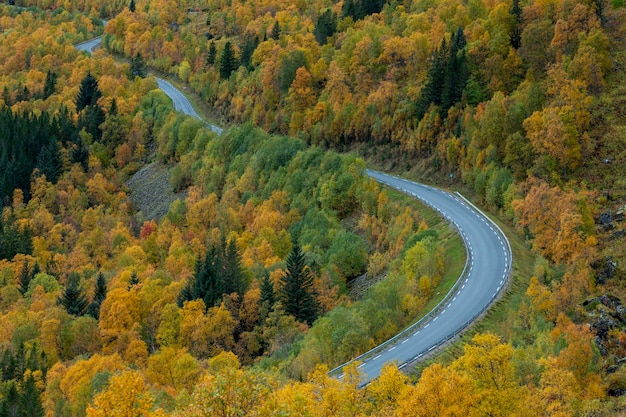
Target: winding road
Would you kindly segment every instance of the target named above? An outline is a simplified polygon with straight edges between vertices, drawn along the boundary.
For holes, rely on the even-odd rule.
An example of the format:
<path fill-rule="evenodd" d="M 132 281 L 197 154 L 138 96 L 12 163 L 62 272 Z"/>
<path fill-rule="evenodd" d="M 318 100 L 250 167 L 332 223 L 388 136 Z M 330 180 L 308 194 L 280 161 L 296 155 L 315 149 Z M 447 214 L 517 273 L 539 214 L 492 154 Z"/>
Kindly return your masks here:
<path fill-rule="evenodd" d="M 474 205 L 459 194 L 455 194 L 426 185 L 413 182 L 369 169 L 366 173 L 378 182 L 419 199 L 436 210 L 457 229 L 464 241 L 468 255 L 466 265 L 459 279 L 439 305 L 418 322 L 391 339 L 348 363 L 359 361 L 358 368 L 362 375 L 362 386 L 379 376 L 384 364 L 394 361 L 400 369 L 430 353 L 463 331 L 489 307 L 503 288 L 511 273 L 512 255 L 508 240 L 499 227 Z M 185 96 L 167 81 L 157 78 L 158 86 L 173 100 L 176 110 L 201 120 Z M 101 36 L 76 46 L 80 49 L 89 53 L 101 43 Z M 330 372 L 339 378 L 343 378 L 342 369 L 347 363 Z M 206 123 L 217 135 L 223 132 L 222 128 Z"/>

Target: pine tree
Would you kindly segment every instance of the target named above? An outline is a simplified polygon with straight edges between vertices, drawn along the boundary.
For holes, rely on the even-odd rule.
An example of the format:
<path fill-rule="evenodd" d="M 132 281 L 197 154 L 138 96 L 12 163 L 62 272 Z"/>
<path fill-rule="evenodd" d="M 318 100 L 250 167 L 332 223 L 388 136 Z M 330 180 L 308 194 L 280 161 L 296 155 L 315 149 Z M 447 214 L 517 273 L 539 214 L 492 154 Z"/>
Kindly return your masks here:
<path fill-rule="evenodd" d="M 72 163 L 79 163 L 85 172 L 87 171 L 88 167 L 89 154 L 88 150 L 81 139 L 79 139 L 76 144 L 72 147 L 71 154 L 71 159 Z"/>
<path fill-rule="evenodd" d="M 227 245 L 224 239 L 223 242 L 223 259 L 222 263 L 223 267 L 224 294 L 236 293 L 243 297 L 245 290 L 244 274 L 242 270 L 241 261 L 241 257 L 236 246 L 235 240 L 231 239 Z"/>
<path fill-rule="evenodd" d="M 103 109 L 96 103 L 92 105 L 87 106 L 85 111 L 80 117 L 78 126 L 82 129 L 83 128 L 90 134 L 95 141 L 99 141 L 102 137 L 102 130 L 100 126 L 106 119 L 106 115 Z"/>
<path fill-rule="evenodd" d="M 96 319 L 99 319 L 99 314 L 102 303 L 106 298 L 107 290 L 107 285 L 106 281 L 102 272 L 99 272 L 96 278 L 94 293 L 92 300 L 89 306 L 89 314 Z"/>
<path fill-rule="evenodd" d="M 238 66 L 238 62 L 231 44 L 230 41 L 227 41 L 220 57 L 220 66 L 219 70 L 221 79 L 228 79 L 231 73 L 236 70 Z"/>
<path fill-rule="evenodd" d="M 194 281 L 193 293 L 194 299 L 202 299 L 207 309 L 216 306 L 224 293 L 225 288 L 222 273 L 222 260 L 216 247 L 208 251 L 199 274 Z"/>
<path fill-rule="evenodd" d="M 0 417 L 9 417 L 22 416 L 19 412 L 20 395 L 19 394 L 15 382 L 11 381 L 4 397 L 0 406 Z"/>
<path fill-rule="evenodd" d="M 85 312 L 88 306 L 88 302 L 79 287 L 79 283 L 78 282 L 79 278 L 76 273 L 71 273 L 68 277 L 66 287 L 62 295 L 58 298 L 57 303 L 63 306 L 70 315 L 80 316 Z"/>
<path fill-rule="evenodd" d="M 133 271 L 129 280 L 128 289 L 129 290 L 133 288 L 134 286 L 138 285 L 140 281 L 139 280 L 136 271 Z"/>
<path fill-rule="evenodd" d="M 79 93 L 76 99 L 76 108 L 77 112 L 79 112 L 88 106 L 91 106 L 97 103 L 98 99 L 102 96 L 102 92 L 100 90 L 98 86 L 98 82 L 94 76 L 89 73 L 85 77 L 81 82 Z"/>
<path fill-rule="evenodd" d="M 23 295 L 28 291 L 30 280 L 31 282 L 31 275 L 28 266 L 28 261 L 24 260 L 22 269 L 20 273 L 20 275 L 18 279 L 19 289 L 20 293 Z"/>
<path fill-rule="evenodd" d="M 274 25 L 270 34 L 270 37 L 275 40 L 277 40 L 280 38 L 281 30 L 281 29 L 279 24 L 277 20 Z"/>
<path fill-rule="evenodd" d="M 272 308 L 276 301 L 276 295 L 274 290 L 274 286 L 270 278 L 269 274 L 265 273 L 263 277 L 260 288 L 261 292 L 260 305 L 267 305 L 267 308 L 270 309 Z"/>
<path fill-rule="evenodd" d="M 146 78 L 146 67 L 145 62 L 140 52 L 135 57 L 131 58 L 130 67 L 131 79 L 134 79 L 135 77 Z"/>
<path fill-rule="evenodd" d="M 14 103 L 12 103 L 12 99 L 9 91 L 6 85 L 5 85 L 3 90 L 3 94 L 2 97 L 4 102 L 6 106 L 10 106 Z"/>
<path fill-rule="evenodd" d="M 43 94 L 43 98 L 44 100 L 48 98 L 55 93 L 58 78 L 58 74 L 48 70 L 46 74 L 46 78 L 44 83 Z"/>
<path fill-rule="evenodd" d="M 118 114 L 117 102 L 116 101 L 115 97 L 114 97 L 111 102 L 108 113 L 109 116 L 114 116 Z"/>
<path fill-rule="evenodd" d="M 249 34 L 244 37 L 244 41 L 241 47 L 241 57 L 240 61 L 241 65 L 247 68 L 251 68 L 253 54 L 259 44 L 259 40 L 257 36 L 253 36 Z"/>
<path fill-rule="evenodd" d="M 217 55 L 217 49 L 214 42 L 212 40 L 209 46 L 209 50 L 207 56 L 206 62 L 207 66 L 211 66 L 215 64 Z"/>
<path fill-rule="evenodd" d="M 305 261 L 304 255 L 299 245 L 296 243 L 289 254 L 286 262 L 287 270 L 281 280 L 282 286 L 280 293 L 283 304 L 287 313 L 292 315 L 298 320 L 311 325 L 318 315 L 319 307 L 313 292 L 314 278 L 308 266 Z"/>
<path fill-rule="evenodd" d="M 136 7 L 135 0 L 131 0 L 129 6 L 129 11 L 134 13 L 136 9 Z"/>
<path fill-rule="evenodd" d="M 192 284 L 191 282 L 188 282 L 186 286 L 182 289 L 177 298 L 177 305 L 181 308 L 183 307 L 185 302 L 190 301 L 194 299 L 193 295 Z"/>
<path fill-rule="evenodd" d="M 30 373 L 24 382 L 18 405 L 18 416 L 40 417 L 44 417 L 44 411 L 41 400 L 39 390 L 37 389 L 35 379 Z"/>
<path fill-rule="evenodd" d="M 337 24 L 337 17 L 331 9 L 327 9 L 326 11 L 319 16 L 316 22 L 313 32 L 317 42 L 321 45 L 327 44 L 328 37 L 332 36 L 336 32 Z"/>
<path fill-rule="evenodd" d="M 51 141 L 46 145 L 42 147 L 37 158 L 36 167 L 42 175 L 45 175 L 47 180 L 55 184 L 62 170 L 62 163 L 60 155 L 60 148 L 55 138 L 51 138 Z"/>
<path fill-rule="evenodd" d="M 518 49 L 521 45 L 522 23 L 523 23 L 522 16 L 522 9 L 519 3 L 519 0 L 513 0 L 512 6 L 510 10 L 510 13 L 513 18 L 513 24 L 511 29 L 510 38 L 511 45 L 514 49 Z"/>

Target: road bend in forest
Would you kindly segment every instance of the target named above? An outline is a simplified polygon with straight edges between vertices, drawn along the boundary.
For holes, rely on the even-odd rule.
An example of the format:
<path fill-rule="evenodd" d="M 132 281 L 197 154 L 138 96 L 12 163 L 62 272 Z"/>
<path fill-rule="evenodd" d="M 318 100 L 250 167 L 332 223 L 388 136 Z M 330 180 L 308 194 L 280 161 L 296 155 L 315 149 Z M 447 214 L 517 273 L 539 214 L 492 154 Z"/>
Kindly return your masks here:
<path fill-rule="evenodd" d="M 199 120 L 204 121 L 197 113 L 187 98 L 177 89 L 167 81 L 157 77 L 157 82 L 159 87 L 166 95 L 172 99 L 175 109 L 180 112 L 195 118 Z M 95 48 L 99 47 L 102 41 L 102 36 L 98 37 L 74 46 L 78 49 L 85 52 L 92 53 Z M 209 123 L 205 122 L 208 128 L 219 135 L 223 132 L 223 129 Z M 106 25 L 106 21 L 102 22 Z"/>
<path fill-rule="evenodd" d="M 412 182 L 374 171 L 368 171 L 369 175 L 378 181 L 421 200 L 435 209 L 458 229 L 467 247 L 468 259 L 465 269 L 458 282 L 446 298 L 421 321 L 373 350 L 357 358 L 361 363 L 358 368 L 363 377 L 363 385 L 378 377 L 385 363 L 394 362 L 401 368 L 425 355 L 461 332 L 490 306 L 510 275 L 512 258 L 509 244 L 505 236 L 495 224 L 468 201 L 461 197 L 429 186 Z M 167 81 L 157 78 L 159 87 L 173 100 L 175 109 L 192 117 L 202 120 L 185 96 Z M 79 49 L 90 52 L 100 44 L 101 37 L 78 45 Z M 219 135 L 223 129 L 207 123 L 208 127 Z M 339 374 L 343 365 L 337 368 Z"/>
<path fill-rule="evenodd" d="M 468 259 L 466 267 L 459 280 L 443 301 L 423 319 L 415 325 L 369 352 L 355 359 L 361 362 L 358 367 L 363 379 L 363 385 L 378 377 L 385 363 L 394 362 L 401 368 L 421 358 L 458 334 L 483 313 L 492 303 L 505 284 L 510 274 L 512 258 L 510 246 L 505 236 L 495 223 L 463 197 L 439 189 L 369 170 L 368 174 L 379 182 L 419 199 L 435 209 L 460 232 L 467 248 Z M 343 365 L 337 371 L 341 379 L 340 369 Z"/>

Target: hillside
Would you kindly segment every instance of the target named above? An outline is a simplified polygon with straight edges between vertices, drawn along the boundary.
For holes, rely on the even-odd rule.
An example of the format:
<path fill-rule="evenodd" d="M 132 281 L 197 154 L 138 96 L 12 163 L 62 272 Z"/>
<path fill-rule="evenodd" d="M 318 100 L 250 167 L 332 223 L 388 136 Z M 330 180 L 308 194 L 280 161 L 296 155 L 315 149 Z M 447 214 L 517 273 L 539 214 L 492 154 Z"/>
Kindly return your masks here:
<path fill-rule="evenodd" d="M 626 13 L 621 1 L 369 1 L 240 2 L 142 1 L 68 2 L 16 0 L 18 8 L 0 6 L 0 88 L 3 119 L 50 120 L 45 136 L 14 130 L 36 142 L 29 150 L 2 141 L 0 165 L 20 168 L 20 177 L 3 176 L 0 273 L 1 408 L 29 415 L 105 416 L 121 410 L 129 415 L 400 415 L 617 415 L 624 412 L 626 337 L 623 314 L 625 172 L 623 110 Z M 419 367 L 419 378 L 411 382 L 392 365 L 369 387 L 359 390 L 358 364 L 339 381 L 328 377 L 327 369 L 372 347 L 416 319 L 444 288 L 455 242 L 426 209 L 379 187 L 364 174 L 366 162 L 421 181 L 459 188 L 509 225 L 533 250 L 514 266 L 514 283 L 492 318 L 444 355 L 445 363 Z M 218 137 L 202 123 L 175 113 L 152 77 L 142 78 L 146 65 L 179 78 L 224 122 L 234 127 Z M 348 296 L 352 280 L 366 273 L 378 281 L 358 302 Z M 91 57 L 77 52 L 71 45 L 104 32 L 103 48 Z M 57 149 L 54 161 L 26 154 L 43 145 Z M 162 170 L 153 178 L 144 162 L 153 151 Z M 137 186 L 125 183 L 134 171 L 152 180 Z M 181 196 L 165 206 L 160 189 L 170 188 Z M 118 64 L 109 53 L 125 55 L 131 64 Z M 161 212 L 142 208 L 158 201 Z"/>

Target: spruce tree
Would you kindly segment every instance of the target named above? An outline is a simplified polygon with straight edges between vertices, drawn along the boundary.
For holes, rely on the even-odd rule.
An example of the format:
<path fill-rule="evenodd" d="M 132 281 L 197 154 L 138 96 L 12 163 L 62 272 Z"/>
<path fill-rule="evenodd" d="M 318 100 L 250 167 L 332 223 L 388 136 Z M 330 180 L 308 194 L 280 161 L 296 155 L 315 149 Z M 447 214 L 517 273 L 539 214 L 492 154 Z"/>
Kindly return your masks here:
<path fill-rule="evenodd" d="M 48 144 L 42 147 L 37 158 L 36 167 L 42 175 L 45 175 L 47 180 L 55 184 L 62 170 L 62 163 L 60 153 L 60 148 L 55 138 L 52 138 Z"/>
<path fill-rule="evenodd" d="M 76 99 L 76 108 L 77 112 L 79 112 L 88 106 L 95 105 L 102 94 L 98 86 L 98 82 L 94 76 L 89 73 L 85 77 L 81 82 L 79 93 Z"/>
<path fill-rule="evenodd" d="M 129 11 L 134 13 L 136 9 L 136 5 L 135 0 L 131 0 L 129 6 Z"/>
<path fill-rule="evenodd" d="M 259 301 L 261 305 L 266 305 L 268 309 L 272 308 L 276 301 L 276 295 L 274 290 L 274 286 L 270 278 L 269 274 L 265 273 L 263 277 L 260 288 L 261 292 L 260 301 Z"/>
<path fill-rule="evenodd" d="M 511 28 L 510 39 L 511 46 L 515 49 L 518 49 L 521 45 L 522 23 L 523 23 L 522 14 L 522 9 L 519 3 L 519 0 L 513 0 L 512 6 L 510 10 L 510 13 L 513 18 L 513 24 Z"/>
<path fill-rule="evenodd" d="M 40 417 L 44 417 L 44 410 L 42 405 L 39 391 L 36 386 L 35 380 L 31 373 L 24 381 L 19 400 L 18 407 L 18 416 Z"/>
<path fill-rule="evenodd" d="M 71 152 L 71 159 L 72 163 L 79 163 L 85 172 L 87 171 L 88 167 L 89 153 L 87 148 L 84 144 L 81 138 L 79 138 L 76 144 L 72 147 Z"/>
<path fill-rule="evenodd" d="M 55 92 L 58 76 L 58 74 L 50 71 L 49 69 L 46 74 L 46 78 L 44 83 L 43 94 L 43 98 L 44 100 L 50 97 Z"/>
<path fill-rule="evenodd" d="M 253 36 L 249 34 L 244 37 L 244 41 L 240 48 L 241 52 L 240 64 L 246 68 L 250 69 L 252 65 L 252 57 L 254 52 L 259 44 L 259 40 L 257 36 Z"/>
<path fill-rule="evenodd" d="M 327 9 L 326 11 L 319 16 L 316 22 L 313 32 L 317 42 L 321 45 L 327 44 L 328 37 L 332 36 L 336 32 L 337 24 L 337 17 L 331 9 Z"/>
<path fill-rule="evenodd" d="M 5 86 L 3 90 L 3 94 L 2 97 L 5 105 L 8 107 L 12 105 L 12 99 L 9 91 L 6 85 Z"/>
<path fill-rule="evenodd" d="M 207 66 L 211 66 L 215 64 L 217 56 L 217 49 L 214 42 L 212 41 L 211 41 L 208 52 L 206 62 Z"/>
<path fill-rule="evenodd" d="M 5 417 L 23 416 L 19 412 L 20 396 L 17 389 L 15 381 L 10 381 L 8 389 L 1 403 L 0 408 L 0 417 Z"/>
<path fill-rule="evenodd" d="M 76 273 L 72 273 L 68 276 L 66 288 L 62 294 L 58 299 L 57 303 L 63 306 L 70 315 L 80 316 L 85 312 L 88 306 L 88 301 L 82 292 L 79 287 L 79 278 Z"/>
<path fill-rule="evenodd" d="M 272 39 L 277 40 L 280 38 L 281 30 L 279 23 L 276 21 L 272 29 L 270 36 Z"/>
<path fill-rule="evenodd" d="M 223 268 L 224 293 L 229 294 L 233 292 L 243 296 L 245 289 L 244 275 L 242 270 L 241 261 L 241 257 L 236 246 L 235 240 L 231 239 L 227 245 L 224 239 L 223 242 L 223 258 L 222 262 Z"/>
<path fill-rule="evenodd" d="M 108 113 L 109 116 L 114 116 L 118 114 L 117 103 L 115 97 L 114 97 L 111 102 Z"/>
<path fill-rule="evenodd" d="M 20 275 L 18 279 L 19 289 L 20 292 L 23 296 L 28 291 L 30 280 L 31 282 L 31 274 L 28 267 L 28 261 L 24 260 L 22 268 Z"/>
<path fill-rule="evenodd" d="M 133 271 L 129 280 L 128 289 L 129 290 L 133 288 L 134 286 L 138 285 L 140 281 L 139 280 L 136 271 Z"/>
<path fill-rule="evenodd" d="M 289 254 L 286 261 L 287 270 L 281 280 L 282 286 L 280 290 L 281 300 L 287 313 L 293 315 L 297 320 L 311 325 L 318 315 L 319 308 L 317 301 L 313 292 L 314 278 L 309 268 L 306 264 L 304 255 L 299 245 L 296 243 Z"/>
<path fill-rule="evenodd" d="M 89 306 L 89 314 L 96 319 L 99 319 L 99 314 L 101 305 L 106 298 L 107 290 L 107 284 L 102 271 L 97 274 L 96 280 L 93 298 Z"/>
<path fill-rule="evenodd" d="M 236 70 L 238 66 L 238 62 L 234 51 L 231 42 L 227 41 L 220 57 L 220 66 L 219 70 L 221 79 L 228 79 L 232 72 Z"/>
<path fill-rule="evenodd" d="M 131 79 L 134 79 L 135 77 L 146 78 L 146 69 L 145 62 L 140 52 L 135 57 L 131 58 L 130 67 Z"/>
<path fill-rule="evenodd" d="M 96 103 L 92 105 L 87 106 L 85 111 L 79 120 L 79 128 L 84 128 L 91 135 L 94 140 L 99 141 L 102 137 L 102 130 L 100 126 L 106 119 L 106 115 L 103 109 Z"/>

